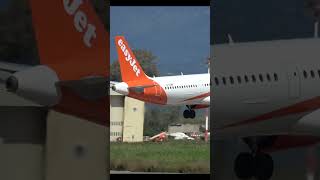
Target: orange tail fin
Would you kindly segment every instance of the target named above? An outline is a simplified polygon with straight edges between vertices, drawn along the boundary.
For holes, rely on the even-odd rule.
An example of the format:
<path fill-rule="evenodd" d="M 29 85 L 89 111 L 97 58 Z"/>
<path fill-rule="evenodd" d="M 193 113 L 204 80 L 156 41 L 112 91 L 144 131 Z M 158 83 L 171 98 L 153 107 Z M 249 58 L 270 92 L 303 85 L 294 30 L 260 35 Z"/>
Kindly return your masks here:
<path fill-rule="evenodd" d="M 131 81 L 146 79 L 148 79 L 148 77 L 144 72 L 138 61 L 137 61 L 135 56 L 131 50 L 127 42 L 123 36 L 116 36 L 115 38 L 117 51 L 118 55 L 121 72 L 122 81 L 126 82 Z"/>
<path fill-rule="evenodd" d="M 109 36 L 93 8 L 88 0 L 30 0 L 32 13 L 33 23 L 36 35 L 40 59 L 40 63 L 48 66 L 55 70 L 58 75 L 60 80 L 76 80 L 90 76 L 101 76 L 106 77 L 109 71 Z"/>

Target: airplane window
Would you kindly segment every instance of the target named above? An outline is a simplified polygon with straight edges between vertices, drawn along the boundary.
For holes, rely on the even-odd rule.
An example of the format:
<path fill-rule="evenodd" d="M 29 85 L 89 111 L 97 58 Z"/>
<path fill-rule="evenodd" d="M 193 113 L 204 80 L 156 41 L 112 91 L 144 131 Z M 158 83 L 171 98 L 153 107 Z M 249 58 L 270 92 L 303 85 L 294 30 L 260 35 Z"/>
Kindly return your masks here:
<path fill-rule="evenodd" d="M 303 74 L 306 79 L 307 77 L 307 73 L 304 69 Z"/>
<path fill-rule="evenodd" d="M 218 87 L 219 84 L 219 81 L 217 77 L 215 77 L 215 83 Z"/>
<path fill-rule="evenodd" d="M 274 77 L 275 81 L 278 81 L 278 77 L 276 73 L 274 73 Z"/>
<path fill-rule="evenodd" d="M 255 76 L 254 75 L 250 76 L 252 77 L 252 81 L 255 82 L 256 80 Z"/>
<path fill-rule="evenodd" d="M 245 82 L 248 82 L 249 81 L 247 75 L 245 75 L 244 78 L 245 78 Z"/>
<path fill-rule="evenodd" d="M 320 78 L 320 70 L 318 70 L 318 75 Z"/>
<path fill-rule="evenodd" d="M 266 75 L 268 81 L 271 81 L 271 79 L 269 74 Z"/>
<path fill-rule="evenodd" d="M 312 78 L 314 78 L 315 75 L 313 70 L 311 70 L 310 73 Z"/>
<path fill-rule="evenodd" d="M 222 79 L 224 85 L 226 85 L 226 80 L 224 76 Z"/>
<path fill-rule="evenodd" d="M 233 84 L 234 82 L 233 77 L 230 76 L 229 79 L 230 79 L 230 83 Z"/>
<path fill-rule="evenodd" d="M 263 78 L 262 74 L 259 74 L 259 78 L 261 82 L 263 82 Z"/>
<path fill-rule="evenodd" d="M 239 76 L 237 76 L 238 83 L 240 84 L 241 82 L 241 77 Z"/>

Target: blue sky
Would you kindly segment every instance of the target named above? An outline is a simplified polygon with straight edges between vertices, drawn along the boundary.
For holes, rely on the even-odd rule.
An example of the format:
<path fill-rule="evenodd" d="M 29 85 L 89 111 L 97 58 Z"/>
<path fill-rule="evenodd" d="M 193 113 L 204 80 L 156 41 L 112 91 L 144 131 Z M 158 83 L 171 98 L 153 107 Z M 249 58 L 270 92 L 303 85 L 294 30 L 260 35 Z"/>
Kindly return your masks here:
<path fill-rule="evenodd" d="M 140 7 L 135 6 L 133 7 L 116 7 L 110 6 L 110 25 L 111 29 L 110 38 L 111 63 L 118 58 L 117 57 L 114 41 L 114 37 L 117 35 L 124 35 L 129 44 L 132 49 L 146 49 L 152 51 L 154 55 L 158 57 L 158 67 L 162 75 L 165 75 L 169 73 L 176 74 L 180 74 L 181 71 L 185 74 L 196 73 L 204 73 L 208 70 L 203 61 L 209 56 L 210 50 L 210 6 L 194 6 L 196 7 L 188 6 L 175 7 L 158 6 L 152 7 L 148 6 Z"/>

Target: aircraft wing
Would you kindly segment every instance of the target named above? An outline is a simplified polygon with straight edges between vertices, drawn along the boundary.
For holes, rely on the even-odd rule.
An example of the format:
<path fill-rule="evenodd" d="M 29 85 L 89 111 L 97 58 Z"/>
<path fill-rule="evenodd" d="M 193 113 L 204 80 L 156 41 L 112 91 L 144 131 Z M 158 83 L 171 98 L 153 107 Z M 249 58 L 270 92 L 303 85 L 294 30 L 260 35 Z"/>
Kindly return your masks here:
<path fill-rule="evenodd" d="M 140 92 L 140 93 L 144 92 L 145 87 L 146 88 L 148 88 L 153 87 L 158 85 L 152 84 L 150 85 L 144 85 L 136 86 L 132 86 L 128 88 L 130 90 L 128 91 Z"/>

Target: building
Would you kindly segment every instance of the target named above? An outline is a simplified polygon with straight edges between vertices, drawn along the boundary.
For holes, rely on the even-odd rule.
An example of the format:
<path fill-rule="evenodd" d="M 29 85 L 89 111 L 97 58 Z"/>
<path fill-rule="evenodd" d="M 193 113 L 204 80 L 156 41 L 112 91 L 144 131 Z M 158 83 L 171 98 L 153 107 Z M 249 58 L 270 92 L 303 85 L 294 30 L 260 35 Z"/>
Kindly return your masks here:
<path fill-rule="evenodd" d="M 110 88 L 110 141 L 134 142 L 143 142 L 143 136 L 144 114 L 145 110 L 144 106 L 144 102 L 125 96 L 113 91 Z"/>

